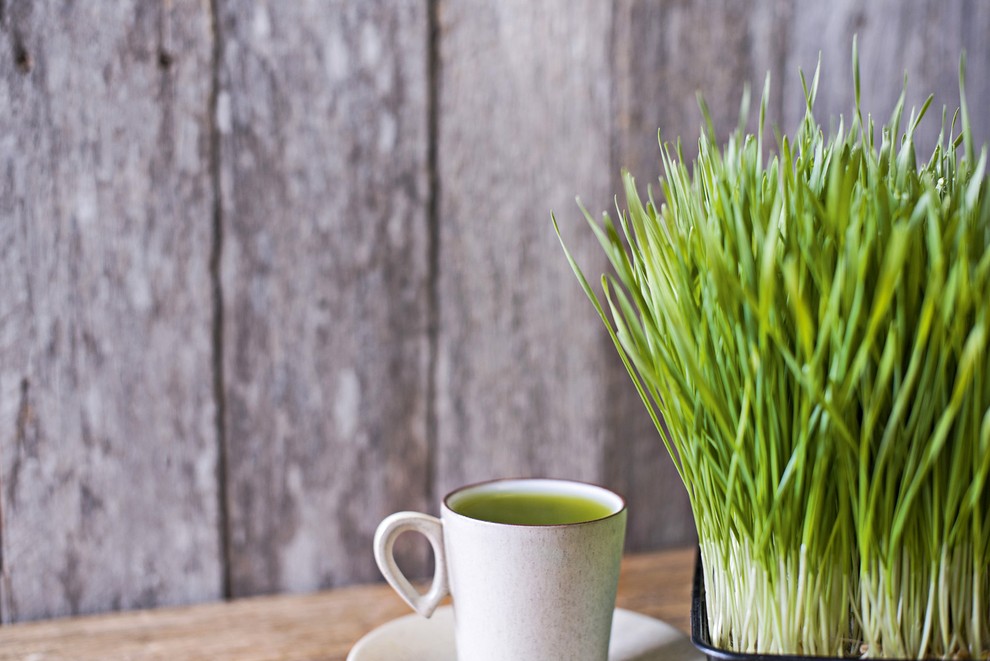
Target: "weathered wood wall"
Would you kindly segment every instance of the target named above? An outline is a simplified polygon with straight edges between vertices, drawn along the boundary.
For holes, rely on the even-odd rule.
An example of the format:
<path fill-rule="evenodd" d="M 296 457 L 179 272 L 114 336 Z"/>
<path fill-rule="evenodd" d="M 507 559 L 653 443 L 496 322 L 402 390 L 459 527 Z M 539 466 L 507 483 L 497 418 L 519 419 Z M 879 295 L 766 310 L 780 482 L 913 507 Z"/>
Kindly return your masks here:
<path fill-rule="evenodd" d="M 2 618 L 7 621 L 61 614 L 211 599 L 220 594 L 216 410 L 212 374 L 210 257 L 214 192 L 210 178 L 211 146 L 209 112 L 212 35 L 209 16 L 195 0 L 177 0 L 166 5 L 134 1 L 109 3 L 7 2 L 0 4 L 0 187 L 0 504 L 2 508 Z"/>
<path fill-rule="evenodd" d="M 627 494 L 631 509 L 628 549 L 686 543 L 694 534 L 683 490 L 607 339 L 567 267 L 548 222 L 551 208 L 587 272 L 605 269 L 572 199 L 578 194 L 593 211 L 608 208 L 623 165 L 645 185 L 659 175 L 655 133 L 683 137 L 689 155 L 700 123 L 694 91 L 703 90 L 722 134 L 734 127 L 744 81 L 759 89 L 766 71 L 772 71 L 771 119 L 790 131 L 803 112 L 796 69 L 810 70 L 822 50 L 821 117 L 849 111 L 852 93 L 849 58 L 853 33 L 859 33 L 866 110 L 885 118 L 909 72 L 909 103 L 934 90 L 938 104 L 956 104 L 958 52 L 969 54 L 969 99 L 979 141 L 990 137 L 990 5 L 976 0 L 806 3 L 662 0 L 527 0 L 213 1 L 124 2 L 0 1 L 0 600 L 3 621 L 325 587 L 376 579 L 369 541 L 378 519 L 399 508 L 436 510 L 438 497 L 455 485 L 494 476 L 543 474 L 598 481 Z M 423 545 L 405 544 L 404 563 L 421 572 L 429 562 Z"/>
<path fill-rule="evenodd" d="M 426 3 L 383 1 L 328 4 L 220 2 L 218 126 L 222 239 L 220 266 L 223 330 L 221 337 L 230 588 L 233 595 L 332 585 L 374 577 L 375 567 L 367 546 L 380 514 L 400 507 L 426 509 L 429 370 L 430 250 L 428 141 L 429 23 Z"/>

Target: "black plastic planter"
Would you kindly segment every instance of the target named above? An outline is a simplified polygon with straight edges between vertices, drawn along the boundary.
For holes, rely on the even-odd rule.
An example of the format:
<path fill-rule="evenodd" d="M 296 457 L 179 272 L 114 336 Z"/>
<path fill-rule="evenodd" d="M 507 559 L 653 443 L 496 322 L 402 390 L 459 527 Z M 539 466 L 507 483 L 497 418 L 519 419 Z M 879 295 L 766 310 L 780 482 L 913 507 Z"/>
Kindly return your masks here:
<path fill-rule="evenodd" d="M 807 660 L 816 661 L 826 660 L 845 661 L 853 657 L 833 657 L 786 655 L 752 654 L 726 651 L 712 646 L 707 616 L 705 585 L 701 555 L 699 550 L 697 556 L 692 591 L 691 622 L 691 641 L 706 657 L 710 661 L 799 661 Z M 894 661 L 908 661 L 906 660 L 890 660 Z"/>

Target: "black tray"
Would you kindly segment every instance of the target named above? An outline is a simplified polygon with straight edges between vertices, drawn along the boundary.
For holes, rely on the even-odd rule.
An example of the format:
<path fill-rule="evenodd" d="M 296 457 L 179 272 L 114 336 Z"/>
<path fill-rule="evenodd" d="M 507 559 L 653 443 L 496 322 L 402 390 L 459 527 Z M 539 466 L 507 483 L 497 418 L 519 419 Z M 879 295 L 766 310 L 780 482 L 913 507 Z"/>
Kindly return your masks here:
<path fill-rule="evenodd" d="M 697 555 L 692 591 L 691 622 L 691 641 L 706 657 L 710 661 L 818 661 L 826 660 L 848 661 L 859 657 L 835 657 L 791 655 L 753 654 L 726 651 L 713 646 L 708 625 L 704 576 L 700 548 Z M 892 659 L 887 661 L 909 661 Z"/>

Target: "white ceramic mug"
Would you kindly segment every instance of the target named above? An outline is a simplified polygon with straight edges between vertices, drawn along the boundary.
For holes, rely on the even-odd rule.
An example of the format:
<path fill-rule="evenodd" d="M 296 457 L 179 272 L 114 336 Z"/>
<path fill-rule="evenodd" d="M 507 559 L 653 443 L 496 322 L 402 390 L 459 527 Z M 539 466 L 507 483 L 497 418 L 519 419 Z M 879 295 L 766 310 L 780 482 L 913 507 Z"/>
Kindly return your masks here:
<path fill-rule="evenodd" d="M 400 512 L 387 517 L 377 529 L 374 544 L 375 557 L 382 574 L 405 601 L 420 614 L 428 618 L 448 592 L 453 599 L 458 661 L 541 661 L 563 659 L 571 661 L 606 661 L 626 524 L 626 509 L 623 499 L 605 488 L 578 482 L 550 479 L 513 479 L 488 482 L 459 489 L 444 497 L 440 519 L 420 513 Z M 464 515 L 457 510 L 468 502 L 505 493 L 551 494 L 582 498 L 604 507 L 601 517 L 576 523 L 533 525 L 498 523 Z M 395 539 L 404 531 L 417 531 L 428 538 L 435 553 L 435 575 L 427 593 L 420 594 L 396 566 L 392 552 Z"/>

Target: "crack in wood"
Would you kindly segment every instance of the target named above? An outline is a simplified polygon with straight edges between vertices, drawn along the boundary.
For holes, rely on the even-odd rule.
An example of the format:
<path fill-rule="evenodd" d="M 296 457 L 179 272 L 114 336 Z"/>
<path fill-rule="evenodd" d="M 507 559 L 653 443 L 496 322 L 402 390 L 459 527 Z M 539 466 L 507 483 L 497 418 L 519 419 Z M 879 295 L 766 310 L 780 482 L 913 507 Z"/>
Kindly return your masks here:
<path fill-rule="evenodd" d="M 213 193 L 212 234 L 212 244 L 209 259 L 209 270 L 213 296 L 212 340 L 213 382 L 213 391 L 215 403 L 217 446 L 218 529 L 220 545 L 219 557 L 221 565 L 221 593 L 224 599 L 230 599 L 233 593 L 232 584 L 232 555 L 230 533 L 228 485 L 228 452 L 225 415 L 227 408 L 225 395 L 224 358 L 224 300 L 220 266 L 224 239 L 223 223 L 221 137 L 218 119 L 220 92 L 220 69 L 223 51 L 220 24 L 220 0 L 210 0 L 211 28 L 213 47 L 211 62 L 211 86 L 209 98 L 208 121 L 210 140 L 210 184 Z"/>
<path fill-rule="evenodd" d="M 10 481 L 7 486 L 7 503 L 12 505 L 16 500 L 20 474 L 24 457 L 36 454 L 37 438 L 37 430 L 31 433 L 34 426 L 35 418 L 34 412 L 30 402 L 30 381 L 25 377 L 21 382 L 21 395 L 16 419 L 15 442 L 15 455 L 11 469 Z"/>
<path fill-rule="evenodd" d="M 6 506 L 14 501 L 22 463 L 23 449 L 28 443 L 28 431 L 34 419 L 34 414 L 29 400 L 30 382 L 26 377 L 21 380 L 21 396 L 15 423 L 15 458 L 11 470 L 11 478 L 7 486 L 6 499 L 2 499 L 3 488 L 0 480 L 0 622 L 7 624 L 17 619 L 12 589 L 7 550 Z"/>
<path fill-rule="evenodd" d="M 11 34 L 11 45 L 14 65 L 21 74 L 28 74 L 33 68 L 34 62 L 24 43 L 23 36 L 18 26 L 17 13 L 9 11 L 6 0 L 0 0 L 0 29 Z"/>
<path fill-rule="evenodd" d="M 440 182 L 438 170 L 439 96 L 440 68 L 440 37 L 439 0 L 430 0 L 428 6 L 427 29 L 428 48 L 427 93 L 427 163 L 428 185 L 427 220 L 428 226 L 427 305 L 427 342 L 428 346 L 427 367 L 426 431 L 425 496 L 427 504 L 435 500 L 434 490 L 437 464 L 436 460 L 437 404 L 436 400 L 437 362 L 439 331 L 438 289 L 439 285 L 439 216 Z"/>
<path fill-rule="evenodd" d="M 17 68 L 22 74 L 27 74 L 33 69 L 33 61 L 30 55 L 25 48 L 18 37 L 15 35 L 13 51 L 14 55 L 14 61 Z"/>

